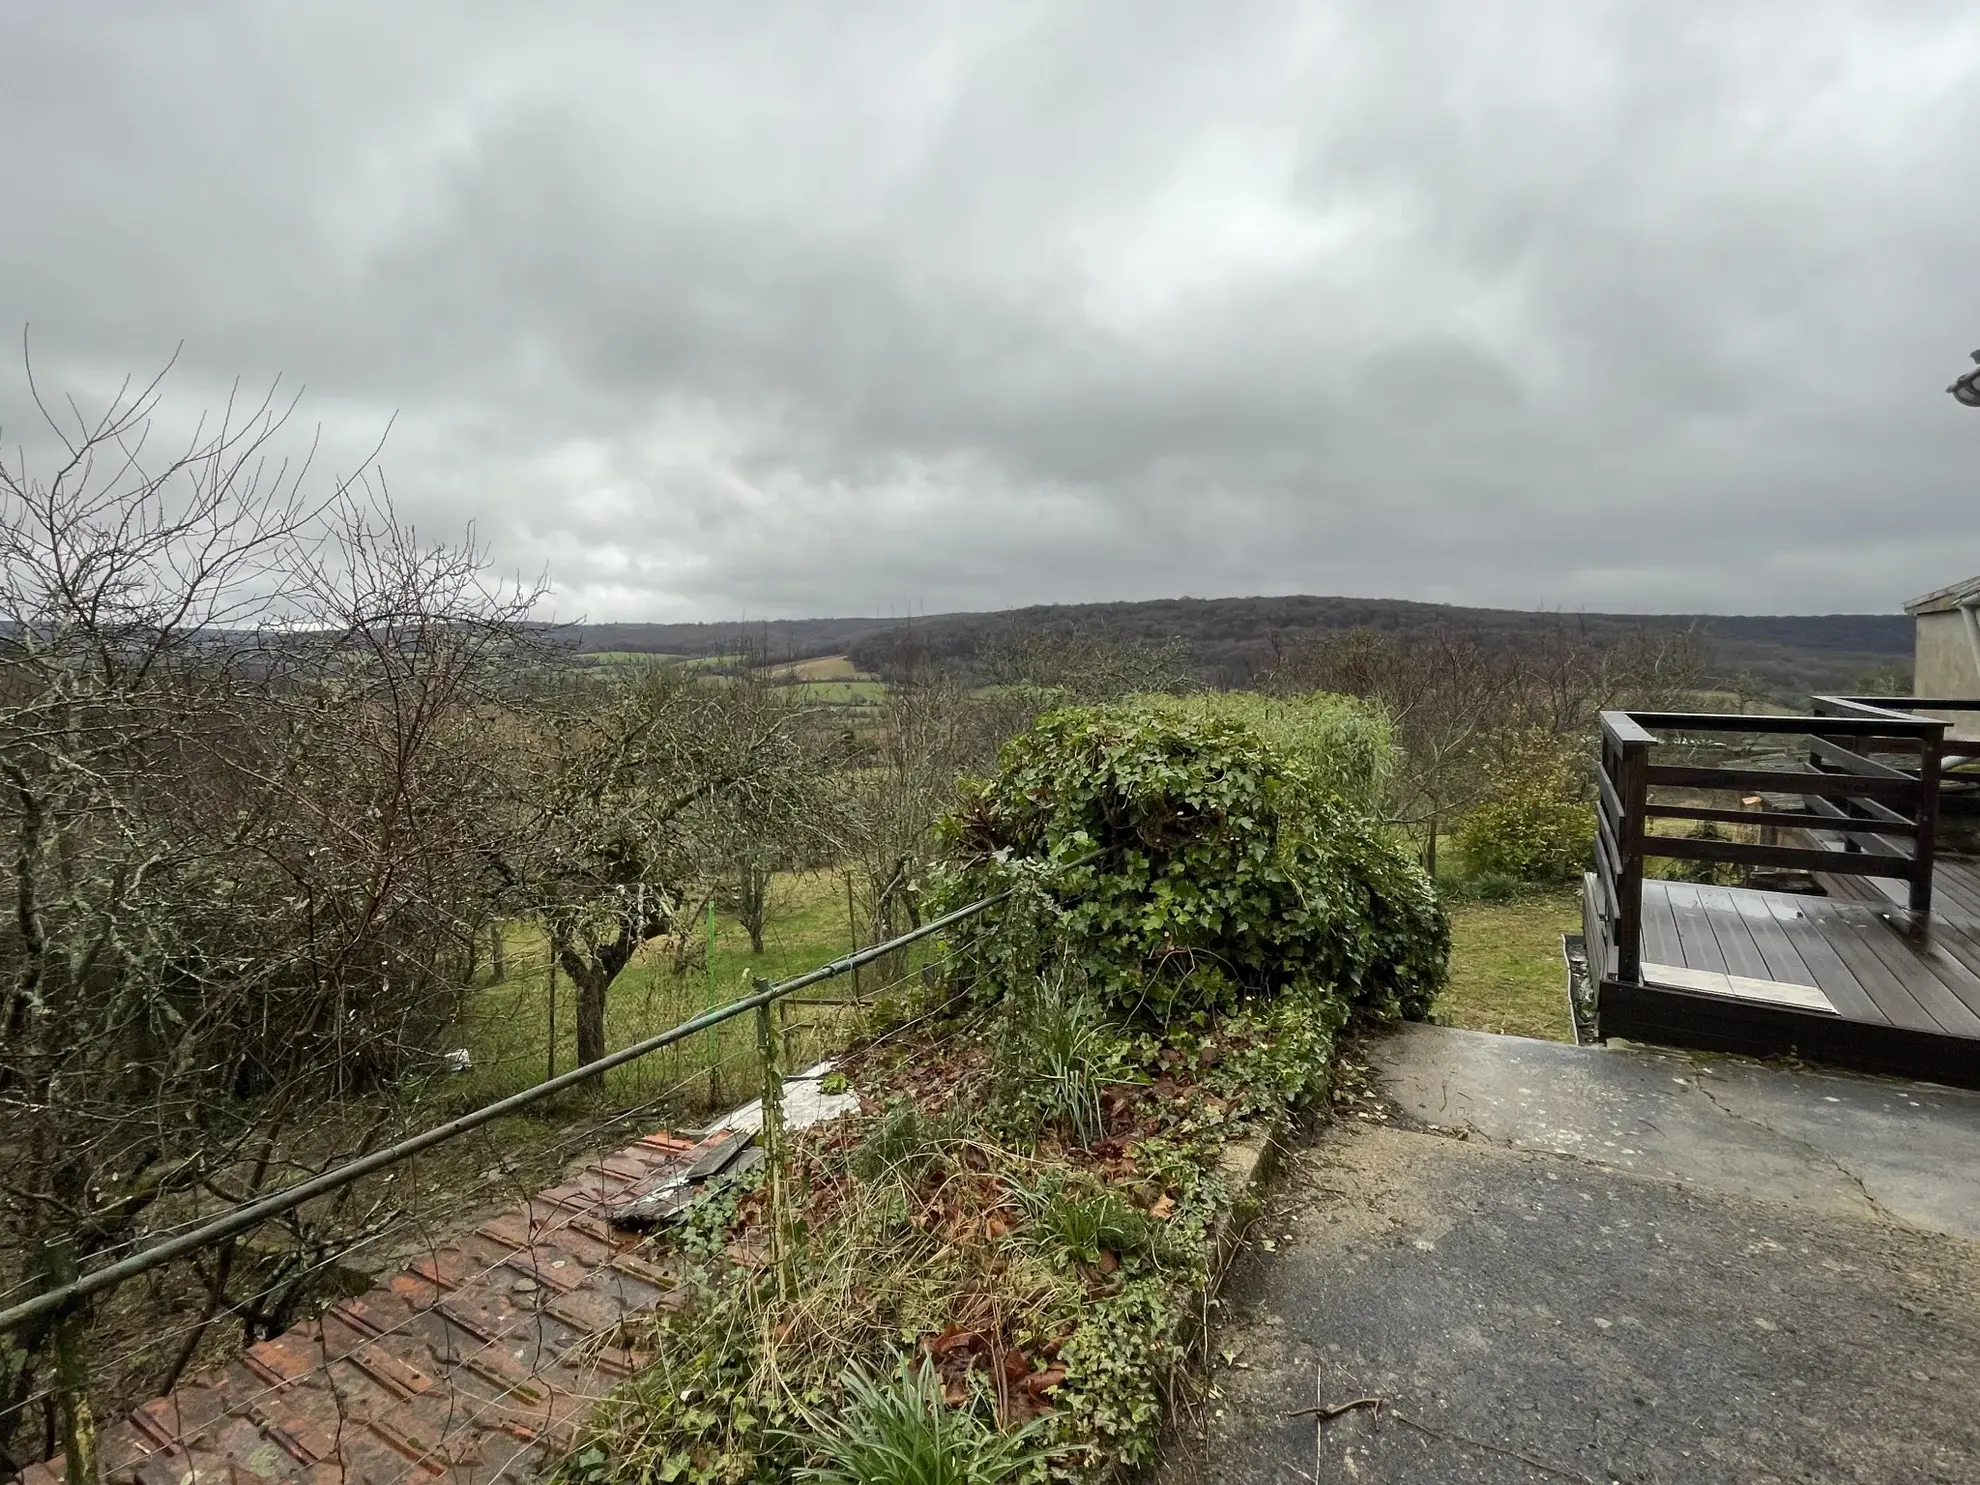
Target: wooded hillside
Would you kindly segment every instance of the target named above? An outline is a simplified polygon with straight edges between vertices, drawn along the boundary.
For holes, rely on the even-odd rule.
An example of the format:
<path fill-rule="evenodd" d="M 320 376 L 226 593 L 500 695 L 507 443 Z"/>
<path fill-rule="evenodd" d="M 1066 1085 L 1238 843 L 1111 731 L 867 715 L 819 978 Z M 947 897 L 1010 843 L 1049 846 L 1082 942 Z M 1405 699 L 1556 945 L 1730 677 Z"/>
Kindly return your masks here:
<path fill-rule="evenodd" d="M 580 650 L 712 655 L 731 652 L 745 632 L 757 651 L 780 659 L 846 653 L 863 669 L 886 674 L 896 667 L 905 643 L 922 656 L 968 667 L 982 654 L 1026 637 L 1074 630 L 1104 637 L 1186 642 L 1201 679 L 1220 684 L 1245 684 L 1270 667 L 1277 649 L 1316 631 L 1363 627 L 1388 631 L 1444 627 L 1511 641 L 1547 626 L 1568 625 L 1600 639 L 1642 628 L 1695 629 L 1709 641 L 1713 679 L 1726 683 L 1744 675 L 1753 688 L 1789 701 L 1812 690 L 1855 687 L 1870 672 L 1908 663 L 1912 645 L 1911 620 L 1902 614 L 1850 614 L 1777 616 L 1565 614 L 1474 608 L 1399 600 L 1290 596 L 1031 606 L 997 612 L 940 614 L 908 620 L 862 617 L 703 624 L 602 624 L 577 627 Z"/>

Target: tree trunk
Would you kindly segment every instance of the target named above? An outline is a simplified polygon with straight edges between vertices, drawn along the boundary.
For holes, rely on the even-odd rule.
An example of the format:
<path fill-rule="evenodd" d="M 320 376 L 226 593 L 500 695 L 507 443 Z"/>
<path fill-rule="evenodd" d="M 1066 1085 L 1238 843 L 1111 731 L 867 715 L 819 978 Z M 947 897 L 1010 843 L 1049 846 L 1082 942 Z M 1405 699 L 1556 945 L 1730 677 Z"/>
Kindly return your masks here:
<path fill-rule="evenodd" d="M 1438 830 L 1438 818 L 1433 815 L 1428 822 L 1424 859 L 1425 872 L 1434 880 L 1437 870 Z"/>
<path fill-rule="evenodd" d="M 606 1053 L 606 1010 L 608 989 L 633 956 L 640 944 L 657 935 L 665 925 L 650 920 L 622 921 L 616 939 L 604 944 L 590 944 L 582 951 L 577 945 L 553 939 L 553 952 L 576 989 L 576 1055 L 579 1066 L 600 1059 Z"/>
<path fill-rule="evenodd" d="M 597 1060 L 606 1054 L 606 1015 L 607 991 L 611 977 L 593 968 L 582 975 L 572 975 L 577 990 L 576 1025 L 577 1047 L 577 1062 L 581 1065 Z"/>
<path fill-rule="evenodd" d="M 770 873 L 754 863 L 744 865 L 739 875 L 738 894 L 738 916 L 748 934 L 753 955 L 763 953 Z"/>
<path fill-rule="evenodd" d="M 504 982 L 506 975 L 506 960 L 504 930 L 504 924 L 500 918 L 491 919 L 489 927 L 491 983 L 499 984 Z"/>

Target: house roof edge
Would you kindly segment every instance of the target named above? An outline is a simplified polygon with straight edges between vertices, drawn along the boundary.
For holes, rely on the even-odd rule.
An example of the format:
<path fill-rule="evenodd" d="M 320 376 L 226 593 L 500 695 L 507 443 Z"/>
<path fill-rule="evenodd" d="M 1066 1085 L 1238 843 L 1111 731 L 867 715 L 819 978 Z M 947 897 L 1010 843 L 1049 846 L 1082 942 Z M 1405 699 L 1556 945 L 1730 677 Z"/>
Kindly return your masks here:
<path fill-rule="evenodd" d="M 1961 607 L 1964 600 L 1980 599 L 1980 576 L 1976 576 L 1921 595 L 1906 602 L 1904 608 L 1907 614 L 1916 615 L 1946 611 Z"/>

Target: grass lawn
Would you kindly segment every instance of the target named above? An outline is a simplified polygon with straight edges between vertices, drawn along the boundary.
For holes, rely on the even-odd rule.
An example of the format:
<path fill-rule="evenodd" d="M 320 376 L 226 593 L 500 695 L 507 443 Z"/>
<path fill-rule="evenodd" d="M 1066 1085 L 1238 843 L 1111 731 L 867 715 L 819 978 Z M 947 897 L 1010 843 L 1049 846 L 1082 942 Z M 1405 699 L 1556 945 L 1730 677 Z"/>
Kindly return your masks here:
<path fill-rule="evenodd" d="M 669 943 L 651 943 L 615 981 L 608 996 L 607 1046 L 619 1048 L 749 992 L 754 975 L 777 982 L 844 955 L 851 946 L 842 879 L 829 873 L 780 876 L 775 882 L 763 953 L 754 955 L 743 927 L 729 915 L 718 915 L 712 961 L 675 974 Z M 473 1071 L 446 1081 L 447 1103 L 468 1108 L 537 1082 L 547 1074 L 551 1014 L 545 938 L 533 924 L 511 923 L 507 930 L 507 974 L 502 984 L 487 983 L 487 970 L 462 1018 L 458 1038 L 473 1057 Z M 751 1096 L 757 1077 L 753 1019 L 745 1016 L 607 1074 L 604 1099 L 620 1106 L 663 1100 L 674 1106 L 698 1108 Z M 813 1005 L 785 1008 L 793 1065 L 802 1065 L 841 1046 L 854 1014 Z M 556 982 L 555 1023 L 558 1071 L 575 1065 L 575 989 L 561 973 Z M 831 981 L 817 987 L 806 999 L 851 998 L 850 981 Z M 718 1068 L 718 1085 L 711 1087 L 705 1071 L 712 1061 Z M 869 969 L 861 984 L 868 996 L 876 987 Z"/>
<path fill-rule="evenodd" d="M 1572 1041 L 1560 935 L 1580 930 L 1579 898 L 1565 891 L 1504 903 L 1464 903 L 1451 906 L 1453 949 L 1449 987 L 1435 1004 L 1435 1017 L 1439 1023 L 1483 1031 Z"/>
<path fill-rule="evenodd" d="M 621 1047 L 747 992 L 753 975 L 776 982 L 844 954 L 851 945 L 841 879 L 829 872 L 783 876 L 776 881 L 763 954 L 753 954 L 740 923 L 718 914 L 712 968 L 699 963 L 676 975 L 666 942 L 649 945 L 613 984 L 608 1003 L 607 1046 Z M 1580 927 L 1576 897 L 1562 892 L 1505 903 L 1465 903 L 1452 906 L 1453 950 L 1450 985 L 1434 1007 L 1438 1022 L 1472 1029 L 1565 1040 L 1572 1036 L 1565 1000 L 1560 935 Z M 545 942 L 534 924 L 512 923 L 507 934 L 507 976 L 502 984 L 488 984 L 486 968 L 461 1020 L 455 1042 L 470 1049 L 473 1071 L 445 1079 L 433 1089 L 449 1109 L 467 1109 L 530 1085 L 547 1074 L 551 1018 Z M 677 1113 L 748 1097 L 757 1079 L 753 1019 L 744 1017 L 610 1073 L 599 1101 L 622 1108 L 648 1104 Z M 812 1005 L 786 1008 L 793 1065 L 801 1065 L 842 1046 L 856 1019 L 854 1012 Z M 556 986 L 556 1067 L 565 1071 L 575 1064 L 575 993 L 569 979 L 559 974 Z M 850 982 L 827 982 L 803 999 L 851 998 Z M 867 971 L 861 989 L 871 995 L 876 971 Z"/>

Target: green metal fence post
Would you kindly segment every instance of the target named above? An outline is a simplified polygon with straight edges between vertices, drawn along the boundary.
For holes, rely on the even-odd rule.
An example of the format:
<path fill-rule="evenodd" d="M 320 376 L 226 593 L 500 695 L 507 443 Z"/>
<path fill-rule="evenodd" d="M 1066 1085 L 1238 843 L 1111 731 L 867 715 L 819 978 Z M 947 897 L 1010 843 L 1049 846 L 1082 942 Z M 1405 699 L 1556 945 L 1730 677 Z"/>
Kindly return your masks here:
<path fill-rule="evenodd" d="M 761 1138 L 765 1157 L 765 1190 L 770 1222 L 771 1261 L 782 1299 L 789 1300 L 795 1292 L 795 1275 L 785 1187 L 786 1155 L 784 1138 L 782 1057 L 770 1003 L 766 1002 L 757 1007 L 756 1020 L 757 1045 L 763 1077 Z M 758 976 L 754 981 L 759 995 L 770 986 Z"/>
<path fill-rule="evenodd" d="M 717 937 L 717 908 L 712 894 L 707 905 L 705 939 L 705 952 L 707 987 L 707 1008 L 712 1011 L 718 1004 L 718 983 L 715 965 L 715 953 Z M 708 1075 L 708 1101 L 711 1108 L 719 1104 L 721 1099 L 717 1049 L 717 1032 L 712 1024 L 707 1033 L 705 1044 L 705 1059 Z"/>
<path fill-rule="evenodd" d="M 84 1302 L 72 1300 L 57 1312 L 52 1335 L 56 1366 L 56 1390 L 66 1485 L 99 1485 L 95 1426 L 89 1396 L 88 1368 L 82 1353 L 86 1323 Z M 38 1266 L 49 1289 L 55 1289 L 75 1282 L 79 1270 L 72 1241 L 65 1235 L 43 1243 Z"/>

